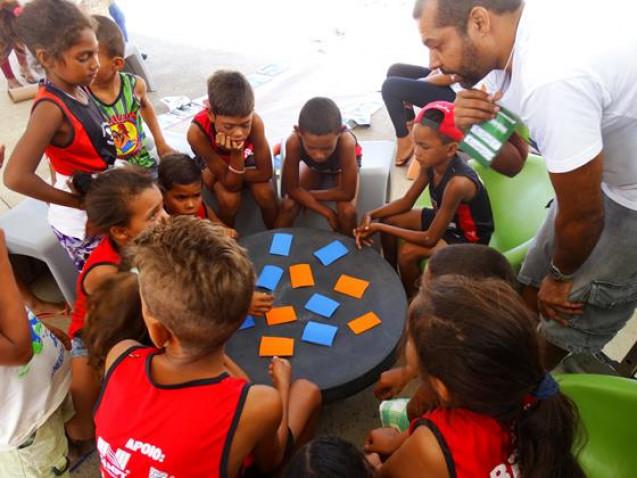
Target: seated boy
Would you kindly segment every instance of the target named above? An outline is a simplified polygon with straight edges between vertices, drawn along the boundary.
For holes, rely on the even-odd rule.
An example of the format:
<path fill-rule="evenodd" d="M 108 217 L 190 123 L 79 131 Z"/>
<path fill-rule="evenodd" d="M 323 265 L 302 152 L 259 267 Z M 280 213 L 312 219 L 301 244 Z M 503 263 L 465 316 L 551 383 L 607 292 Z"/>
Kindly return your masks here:
<path fill-rule="evenodd" d="M 215 195 L 219 203 L 219 218 L 232 228 L 241 203 L 241 192 L 243 187 L 248 187 L 261 210 L 264 223 L 268 229 L 273 228 L 278 212 L 278 204 L 275 190 L 271 181 L 273 173 L 271 154 L 265 134 L 263 121 L 254 110 L 254 93 L 247 79 L 240 72 L 220 70 L 208 78 L 208 94 L 209 108 L 202 111 L 195 116 L 187 134 L 188 141 L 195 154 L 208 166 L 203 178 L 206 185 Z"/>
<path fill-rule="evenodd" d="M 429 259 L 421 280 L 423 284 L 432 282 L 445 275 L 455 274 L 474 279 L 499 279 L 509 283 L 515 290 L 519 289 L 515 273 L 508 261 L 501 253 L 494 249 L 484 245 L 472 244 L 455 244 L 437 251 Z M 393 368 L 382 373 L 379 380 L 374 389 L 375 396 L 380 400 L 386 400 L 381 405 L 380 416 L 384 426 L 393 426 L 403 431 L 408 426 L 411 419 L 421 416 L 427 408 L 431 406 L 430 396 L 424 388 L 419 388 L 411 399 L 388 400 L 395 397 L 413 380 L 418 379 L 417 372 L 406 366 Z"/>
<path fill-rule="evenodd" d="M 457 155 L 459 141 L 463 139 L 463 134 L 454 124 L 454 105 L 448 102 L 438 101 L 429 104 L 422 109 L 416 119 L 413 132 L 415 145 L 415 159 L 422 165 L 418 176 L 404 197 L 367 213 L 364 219 L 355 232 L 358 247 L 369 242 L 370 235 L 380 231 L 384 256 L 394 268 L 398 267 L 406 292 L 411 297 L 415 292 L 417 280 L 421 272 L 419 262 L 448 244 L 463 243 L 488 244 L 494 228 L 492 212 L 487 192 L 476 172 Z M 433 208 L 412 209 L 427 185 Z M 405 244 L 398 251 L 399 239 L 405 240 Z"/>
<path fill-rule="evenodd" d="M 157 162 L 146 148 L 146 142 L 142 119 L 148 125 L 155 142 L 157 152 L 160 157 L 175 151 L 167 145 L 158 122 L 156 113 L 148 95 L 146 85 L 143 79 L 135 75 L 121 71 L 124 67 L 125 44 L 123 36 L 117 24 L 107 17 L 94 15 L 97 26 L 96 34 L 99 44 L 99 56 L 100 68 L 90 88 L 91 93 L 102 113 L 109 123 L 116 148 L 118 161 L 125 161 L 137 166 L 152 169 L 156 174 Z"/>
<path fill-rule="evenodd" d="M 202 191 L 203 185 L 202 172 L 194 160 L 185 154 L 177 153 L 163 157 L 158 169 L 158 183 L 162 193 L 166 212 L 171 215 L 189 215 L 204 219 L 208 219 L 224 227 L 227 235 L 234 238 L 238 238 L 237 231 L 223 224 L 212 208 L 203 202 Z"/>
<path fill-rule="evenodd" d="M 356 205 L 358 190 L 359 173 L 362 151 L 354 134 L 343 125 L 340 111 L 336 104 L 329 98 L 316 97 L 308 101 L 301 110 L 298 124 L 286 142 L 285 158 L 282 175 L 282 182 L 285 193 L 276 227 L 291 227 L 301 208 L 310 209 L 324 217 L 332 229 L 350 236 L 356 225 Z M 322 181 L 326 178 L 333 179 L 333 185 L 328 189 L 320 189 Z M 335 210 L 326 205 L 328 201 L 335 203 Z"/>
<path fill-rule="evenodd" d="M 97 444 L 103 474 L 111 476 L 239 476 L 248 457 L 262 471 L 269 471 L 279 465 L 291 444 L 307 434 L 307 427 L 320 407 L 320 391 L 313 383 L 303 380 L 292 382 L 289 361 L 274 358 L 269 369 L 275 386 L 251 385 L 243 378 L 230 375 L 224 362 L 224 345 L 245 319 L 255 283 L 254 271 L 245 251 L 213 224 L 190 216 L 177 216 L 155 225 L 143 233 L 132 247 L 133 265 L 138 269 L 143 318 L 155 348 L 143 346 L 132 340 L 120 342 L 107 355 L 103 393 L 95 411 Z"/>

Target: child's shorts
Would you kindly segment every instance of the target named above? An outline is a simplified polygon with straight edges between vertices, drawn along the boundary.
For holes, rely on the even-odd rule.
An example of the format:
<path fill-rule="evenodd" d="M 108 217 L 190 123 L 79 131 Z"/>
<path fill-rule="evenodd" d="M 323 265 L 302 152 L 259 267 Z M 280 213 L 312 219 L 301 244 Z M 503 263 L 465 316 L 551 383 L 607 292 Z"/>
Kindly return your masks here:
<path fill-rule="evenodd" d="M 405 431 L 409 429 L 410 424 L 407 412 L 407 406 L 410 400 L 407 398 L 398 398 L 396 399 L 382 401 L 379 406 L 379 413 L 382 427 L 389 427 L 394 428 L 400 432 Z"/>
<path fill-rule="evenodd" d="M 76 336 L 71 339 L 71 358 L 84 358 L 88 356 L 88 351 L 83 340 L 80 336 Z"/>
<path fill-rule="evenodd" d="M 0 477 L 5 478 L 59 477 L 69 477 L 69 463 L 67 458 L 68 448 L 64 425 L 65 419 L 65 404 L 63 404 L 49 417 L 47 421 L 34 432 L 24 443 L 14 450 L 0 452 Z"/>
<path fill-rule="evenodd" d="M 449 229 L 447 229 L 443 235 L 442 239 L 448 244 L 468 243 L 468 242 L 459 232 Z M 435 211 L 430 208 L 423 208 L 421 212 L 421 228 L 424 232 L 429 229 L 435 217 Z"/>

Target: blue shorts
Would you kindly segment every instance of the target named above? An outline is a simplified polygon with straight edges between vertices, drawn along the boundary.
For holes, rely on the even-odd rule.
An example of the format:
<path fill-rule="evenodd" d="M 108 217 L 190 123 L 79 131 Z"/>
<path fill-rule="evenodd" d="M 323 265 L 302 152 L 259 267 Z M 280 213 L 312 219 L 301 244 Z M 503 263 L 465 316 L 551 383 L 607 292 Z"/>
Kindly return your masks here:
<path fill-rule="evenodd" d="M 584 303 L 584 311 L 582 315 L 568 318 L 568 327 L 551 320 L 541 320 L 540 331 L 549 342 L 565 350 L 576 353 L 597 353 L 620 331 L 633 314 L 637 305 L 637 212 L 624 207 L 604 195 L 605 222 L 603 231 L 595 247 L 585 262 L 575 273 L 570 301 Z M 523 284 L 539 288 L 541 281 L 549 272 L 555 242 L 554 225 L 557 206 L 555 200 L 550 208 L 546 221 L 536 235 L 517 279 Z"/>

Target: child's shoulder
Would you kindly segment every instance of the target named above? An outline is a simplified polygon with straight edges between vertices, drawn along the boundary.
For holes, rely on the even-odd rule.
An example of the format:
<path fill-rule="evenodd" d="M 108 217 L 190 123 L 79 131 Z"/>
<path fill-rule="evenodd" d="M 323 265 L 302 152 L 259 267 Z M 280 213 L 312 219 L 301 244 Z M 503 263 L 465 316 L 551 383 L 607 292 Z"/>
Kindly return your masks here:
<path fill-rule="evenodd" d="M 244 409 L 244 415 L 250 422 L 267 429 L 272 423 L 277 424 L 281 422 L 283 409 L 280 395 L 276 389 L 270 386 L 264 385 L 251 385 L 246 398 Z"/>

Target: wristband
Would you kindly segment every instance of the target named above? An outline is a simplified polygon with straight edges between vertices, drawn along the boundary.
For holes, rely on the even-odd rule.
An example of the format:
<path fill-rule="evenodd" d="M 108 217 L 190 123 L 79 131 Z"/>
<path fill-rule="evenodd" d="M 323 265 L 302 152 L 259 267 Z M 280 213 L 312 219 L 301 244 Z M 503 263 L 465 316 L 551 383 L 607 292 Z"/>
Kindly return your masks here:
<path fill-rule="evenodd" d="M 246 173 L 245 168 L 241 170 L 238 170 L 234 168 L 230 165 L 228 165 L 228 169 L 232 172 L 236 174 L 242 175 Z"/>

